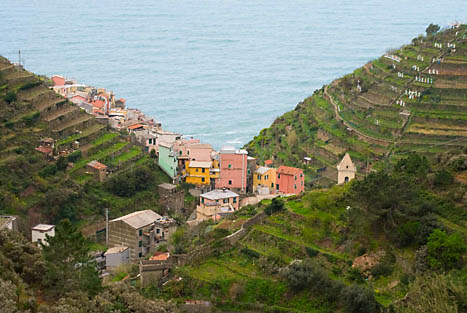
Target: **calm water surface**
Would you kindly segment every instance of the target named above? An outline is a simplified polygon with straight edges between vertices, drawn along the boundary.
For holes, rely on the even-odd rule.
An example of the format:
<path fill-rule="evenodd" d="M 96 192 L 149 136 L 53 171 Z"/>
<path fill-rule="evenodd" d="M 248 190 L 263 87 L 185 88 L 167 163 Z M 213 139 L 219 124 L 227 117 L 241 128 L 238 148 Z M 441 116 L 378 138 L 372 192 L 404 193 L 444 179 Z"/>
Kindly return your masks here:
<path fill-rule="evenodd" d="M 370 0 L 348 1 L 338 0 L 318 1 L 290 0 L 286 1 L 244 0 L 223 1 L 215 0 L 130 1 L 100 0 L 61 1 L 55 0 L 3 0 L 0 15 L 0 54 L 16 62 L 18 48 L 22 51 L 26 66 L 29 70 L 46 75 L 61 74 L 87 84 L 112 90 L 117 96 L 126 98 L 129 106 L 138 108 L 162 122 L 164 128 L 200 138 L 218 148 L 225 143 L 243 145 L 278 116 L 291 109 L 301 100 L 323 85 L 393 48 L 409 42 L 432 22 L 445 26 L 454 21 L 467 22 L 467 0 L 421 1 L 394 0 L 390 1 Z"/>

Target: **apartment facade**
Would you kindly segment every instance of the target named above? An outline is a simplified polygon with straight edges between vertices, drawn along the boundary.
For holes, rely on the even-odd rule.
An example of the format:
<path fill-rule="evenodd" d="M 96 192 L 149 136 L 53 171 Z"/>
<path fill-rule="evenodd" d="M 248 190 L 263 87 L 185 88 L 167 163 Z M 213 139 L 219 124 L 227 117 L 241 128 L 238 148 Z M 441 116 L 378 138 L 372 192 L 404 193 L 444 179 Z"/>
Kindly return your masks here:
<path fill-rule="evenodd" d="M 219 163 L 220 173 L 219 177 L 216 181 L 216 188 L 225 188 L 242 193 L 246 193 L 247 184 L 248 152 L 242 149 L 236 149 L 231 146 L 226 146 L 221 149 L 219 153 Z"/>
<path fill-rule="evenodd" d="M 304 191 L 305 187 L 305 177 L 302 169 L 298 168 L 291 167 L 285 166 L 281 166 L 277 169 L 276 186 L 276 191 L 285 194 L 299 194 Z"/>

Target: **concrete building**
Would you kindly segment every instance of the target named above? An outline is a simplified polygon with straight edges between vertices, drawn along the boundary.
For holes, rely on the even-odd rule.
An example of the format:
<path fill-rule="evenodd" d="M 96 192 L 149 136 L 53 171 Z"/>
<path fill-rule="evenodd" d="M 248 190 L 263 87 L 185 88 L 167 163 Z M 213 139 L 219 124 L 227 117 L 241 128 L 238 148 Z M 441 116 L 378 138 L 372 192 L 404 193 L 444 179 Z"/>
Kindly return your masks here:
<path fill-rule="evenodd" d="M 220 150 L 219 155 L 219 159 L 220 177 L 216 181 L 216 188 L 227 188 L 231 190 L 237 191 L 240 193 L 245 193 L 247 186 L 247 178 L 248 152 L 242 149 L 238 150 L 231 146 L 225 146 Z"/>
<path fill-rule="evenodd" d="M 48 237 L 53 237 L 55 234 L 55 225 L 41 224 L 39 224 L 32 228 L 31 232 L 32 242 L 35 243 L 37 242 L 38 244 L 40 243 L 47 244 L 47 240 L 46 235 L 50 236 Z"/>
<path fill-rule="evenodd" d="M 129 264 L 130 259 L 129 248 L 124 246 L 117 246 L 115 247 L 110 248 L 104 253 L 105 259 L 105 264 L 106 270 L 111 270 L 116 268 L 122 265 Z"/>
<path fill-rule="evenodd" d="M 256 170 L 257 169 L 256 158 L 249 156 L 247 158 L 247 193 L 251 193 L 254 192 L 253 183 L 253 174 Z"/>
<path fill-rule="evenodd" d="M 105 180 L 106 176 L 107 172 L 106 174 L 107 167 L 106 165 L 101 163 L 96 160 L 90 161 L 92 162 L 87 163 L 87 168 L 89 172 L 93 173 L 94 177 L 97 181 L 102 182 Z"/>
<path fill-rule="evenodd" d="M 163 208 L 165 208 L 167 212 L 173 212 L 177 214 L 181 215 L 185 214 L 184 209 L 185 204 L 184 201 L 184 189 L 177 189 L 176 185 L 165 183 L 163 183 L 158 185 L 159 202 Z"/>
<path fill-rule="evenodd" d="M 259 194 L 270 194 L 275 192 L 276 180 L 277 173 L 275 168 L 271 168 L 263 166 L 259 166 L 253 174 L 253 191 Z"/>
<path fill-rule="evenodd" d="M 217 189 L 200 195 L 200 203 L 197 207 L 197 220 L 217 219 L 222 217 L 223 215 L 230 214 L 235 211 L 239 210 L 239 195 L 227 189 Z"/>
<path fill-rule="evenodd" d="M 304 178 L 303 170 L 299 168 L 290 167 L 286 166 L 281 166 L 277 169 L 276 186 L 276 191 L 285 194 L 299 194 L 304 191 L 305 187 L 304 186 L 305 176 Z"/>
<path fill-rule="evenodd" d="M 346 153 L 341 161 L 337 166 L 338 176 L 338 184 L 343 184 L 355 178 L 356 172 L 357 171 L 355 166 L 351 159 L 350 154 Z"/>
<path fill-rule="evenodd" d="M 109 247 L 125 246 L 129 248 L 130 261 L 133 262 L 145 256 L 157 247 L 161 242 L 169 239 L 171 234 L 175 231 L 176 227 L 175 221 L 169 218 L 163 217 L 151 210 L 138 211 L 109 221 Z"/>
<path fill-rule="evenodd" d="M 18 229 L 17 220 L 16 216 L 0 216 L 0 230 L 6 229 L 9 230 L 17 231 Z"/>
<path fill-rule="evenodd" d="M 135 131 L 134 133 L 136 142 L 144 147 L 145 151 L 149 153 L 153 150 L 156 150 L 156 139 L 157 137 L 149 131 L 148 130 L 144 130 L 142 131 Z"/>

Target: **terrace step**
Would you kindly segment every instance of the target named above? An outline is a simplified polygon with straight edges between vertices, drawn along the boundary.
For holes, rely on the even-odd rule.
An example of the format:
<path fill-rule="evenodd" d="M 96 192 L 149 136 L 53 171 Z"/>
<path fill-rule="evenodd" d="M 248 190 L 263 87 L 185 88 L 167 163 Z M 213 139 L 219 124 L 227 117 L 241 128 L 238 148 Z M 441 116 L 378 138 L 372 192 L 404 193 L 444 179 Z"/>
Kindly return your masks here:
<path fill-rule="evenodd" d="M 54 129 L 53 128 L 53 132 L 58 133 L 60 133 L 71 128 L 78 128 L 76 127 L 92 120 L 94 120 L 92 116 L 85 114 L 87 115 L 82 115 L 58 127 Z"/>
<path fill-rule="evenodd" d="M 35 105 L 38 110 L 43 113 L 47 114 L 51 113 L 58 107 L 62 104 L 66 104 L 67 100 L 61 97 L 48 97 L 50 98 L 46 98 L 38 103 L 35 102 Z"/>
<path fill-rule="evenodd" d="M 55 120 L 65 116 L 80 109 L 78 107 L 69 105 L 71 106 L 66 106 L 60 109 L 56 110 L 51 114 L 46 116 L 45 119 L 47 122 L 51 122 Z"/>

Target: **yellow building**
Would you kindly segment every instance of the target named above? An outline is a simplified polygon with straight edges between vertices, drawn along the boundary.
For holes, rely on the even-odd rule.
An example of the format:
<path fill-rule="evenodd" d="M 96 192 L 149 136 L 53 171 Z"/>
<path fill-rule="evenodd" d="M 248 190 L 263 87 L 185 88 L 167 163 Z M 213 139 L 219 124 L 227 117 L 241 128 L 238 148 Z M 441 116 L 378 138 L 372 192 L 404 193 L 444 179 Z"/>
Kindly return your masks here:
<path fill-rule="evenodd" d="M 253 190 L 258 193 L 263 194 L 269 194 L 274 192 L 276 185 L 276 169 L 262 166 L 259 166 L 253 175 Z"/>
<path fill-rule="evenodd" d="M 205 161 L 190 161 L 186 163 L 186 171 L 185 169 L 186 180 L 185 181 L 190 184 L 199 185 L 211 185 L 211 180 L 215 179 L 219 177 L 219 172 L 218 163 L 210 161 L 209 162 Z"/>

